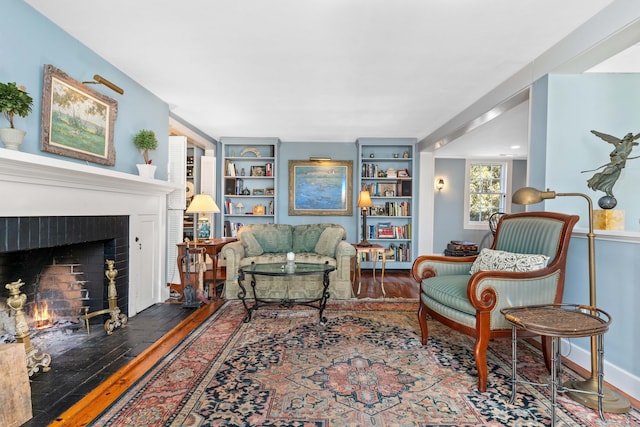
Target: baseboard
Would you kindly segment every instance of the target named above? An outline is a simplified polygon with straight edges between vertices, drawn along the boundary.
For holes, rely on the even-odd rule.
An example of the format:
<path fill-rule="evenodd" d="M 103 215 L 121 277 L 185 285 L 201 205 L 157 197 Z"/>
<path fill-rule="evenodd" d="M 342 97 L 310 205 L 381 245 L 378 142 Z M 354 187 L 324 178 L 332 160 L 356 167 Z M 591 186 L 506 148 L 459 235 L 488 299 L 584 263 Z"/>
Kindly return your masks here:
<path fill-rule="evenodd" d="M 606 361 L 606 346 L 605 349 L 605 355 L 604 370 L 605 376 L 603 380 L 627 395 L 636 401 L 640 401 L 640 378 Z M 561 345 L 562 352 L 563 357 L 569 360 L 589 372 L 591 372 L 591 356 L 590 352 L 572 344 L 569 340 L 563 339 Z"/>

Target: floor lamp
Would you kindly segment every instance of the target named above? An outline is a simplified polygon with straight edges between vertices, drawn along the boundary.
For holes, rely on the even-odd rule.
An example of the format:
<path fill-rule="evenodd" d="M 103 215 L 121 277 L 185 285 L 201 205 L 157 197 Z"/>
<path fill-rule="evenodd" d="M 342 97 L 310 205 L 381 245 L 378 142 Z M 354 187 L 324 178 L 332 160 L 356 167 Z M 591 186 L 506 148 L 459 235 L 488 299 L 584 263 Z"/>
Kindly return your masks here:
<path fill-rule="evenodd" d="M 524 187 L 514 193 L 512 199 L 513 203 L 525 205 L 538 203 L 544 200 L 567 196 L 575 196 L 584 198 L 588 202 L 589 227 L 587 236 L 588 244 L 589 278 L 589 303 L 591 307 L 597 307 L 596 302 L 595 248 L 595 235 L 593 229 L 593 205 L 590 197 L 581 193 L 557 193 L 553 191 L 543 191 L 530 187 Z M 598 371 L 596 343 L 596 338 L 591 336 L 591 375 L 589 379 L 582 381 L 572 381 L 565 384 L 566 388 L 592 393 L 588 394 L 569 391 L 566 393 L 571 399 L 592 409 L 598 409 Z M 605 387 L 604 392 L 604 412 L 621 413 L 630 411 L 631 407 L 630 402 L 624 397 Z"/>
<path fill-rule="evenodd" d="M 367 224 L 366 226 L 367 209 L 373 206 L 369 191 L 364 190 L 360 192 L 360 194 L 357 203 L 357 205 L 361 210 L 363 222 L 362 229 L 362 241 L 358 243 L 358 246 L 372 246 L 367 240 Z"/>

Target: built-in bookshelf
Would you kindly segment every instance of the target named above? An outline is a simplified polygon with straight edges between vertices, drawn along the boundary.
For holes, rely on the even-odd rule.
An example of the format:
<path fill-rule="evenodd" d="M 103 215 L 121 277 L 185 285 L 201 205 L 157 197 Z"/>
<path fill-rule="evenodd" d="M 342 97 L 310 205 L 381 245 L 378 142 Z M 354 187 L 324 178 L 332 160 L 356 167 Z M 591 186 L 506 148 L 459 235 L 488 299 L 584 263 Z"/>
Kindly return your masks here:
<path fill-rule="evenodd" d="M 383 245 L 387 248 L 386 257 L 386 268 L 406 269 L 411 267 L 415 250 L 413 237 L 417 231 L 415 227 L 415 197 L 417 191 L 414 173 L 417 169 L 415 155 L 416 140 L 411 138 L 362 138 L 357 140 L 359 164 L 358 189 L 368 190 L 374 207 L 367 208 L 367 230 L 362 230 L 362 217 L 359 211 L 358 219 L 359 241 L 362 237 L 362 232 L 366 233 L 366 238 L 369 242 Z M 363 267 L 370 267 L 371 254 L 363 252 Z"/>
<path fill-rule="evenodd" d="M 235 236 L 240 227 L 247 224 L 268 223 L 276 223 L 277 179 L 278 166 L 277 161 L 277 152 L 280 141 L 276 138 L 221 138 L 223 157 L 223 178 L 221 183 L 223 231 L 223 235 L 228 237 Z"/>

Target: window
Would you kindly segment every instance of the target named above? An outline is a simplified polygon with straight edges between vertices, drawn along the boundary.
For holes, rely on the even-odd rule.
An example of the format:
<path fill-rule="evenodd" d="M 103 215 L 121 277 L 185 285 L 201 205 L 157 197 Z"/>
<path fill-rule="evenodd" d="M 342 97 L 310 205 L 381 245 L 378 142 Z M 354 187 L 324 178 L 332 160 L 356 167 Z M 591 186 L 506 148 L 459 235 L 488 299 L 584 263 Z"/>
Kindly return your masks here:
<path fill-rule="evenodd" d="M 495 212 L 506 212 L 508 198 L 510 201 L 510 162 L 500 161 L 474 160 L 467 160 L 465 182 L 467 183 L 465 191 L 465 229 L 487 229 L 489 217 Z"/>

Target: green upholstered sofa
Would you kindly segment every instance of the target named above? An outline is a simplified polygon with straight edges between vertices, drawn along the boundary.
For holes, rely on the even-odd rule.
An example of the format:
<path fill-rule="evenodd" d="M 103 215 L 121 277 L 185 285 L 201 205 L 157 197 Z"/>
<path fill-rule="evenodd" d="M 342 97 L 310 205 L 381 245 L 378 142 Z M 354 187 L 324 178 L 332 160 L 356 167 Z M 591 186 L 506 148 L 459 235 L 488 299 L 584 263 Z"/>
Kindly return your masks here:
<path fill-rule="evenodd" d="M 238 233 L 238 241 L 225 245 L 221 252 L 226 262 L 226 276 L 224 294 L 225 299 L 236 299 L 240 290 L 237 280 L 239 267 L 250 265 L 253 262 L 260 264 L 267 263 L 286 263 L 287 252 L 294 252 L 296 262 L 315 263 L 323 264 L 327 262 L 337 269 L 329 274 L 330 282 L 329 292 L 332 299 L 347 299 L 353 297 L 351 274 L 351 259 L 356 253 L 354 247 L 345 241 L 346 231 L 342 226 L 333 224 L 307 224 L 297 225 L 275 224 L 256 224 L 242 227 Z M 260 298 L 300 298 L 304 299 L 319 298 L 322 290 L 322 275 L 279 277 L 256 276 L 256 291 Z M 244 285 L 248 293 L 248 297 L 253 297 L 249 283 L 250 277 L 245 277 Z"/>
<path fill-rule="evenodd" d="M 433 319 L 456 330 L 475 338 L 474 354 L 478 373 L 478 389 L 484 393 L 487 387 L 488 373 L 486 352 L 490 339 L 511 336 L 511 326 L 500 312 L 502 308 L 514 306 L 561 303 L 563 294 L 566 260 L 572 230 L 579 216 L 549 212 L 526 212 L 501 216 L 498 224 L 496 234 L 492 247 L 477 256 L 457 257 L 426 255 L 417 257 L 412 268 L 412 275 L 420 286 L 420 306 L 418 314 L 422 336 L 422 345 L 427 344 L 428 336 L 427 320 Z M 550 367 L 549 337 L 545 337 L 542 342 L 546 365 Z M 538 261 L 540 257 L 546 260 L 542 263 Z"/>

